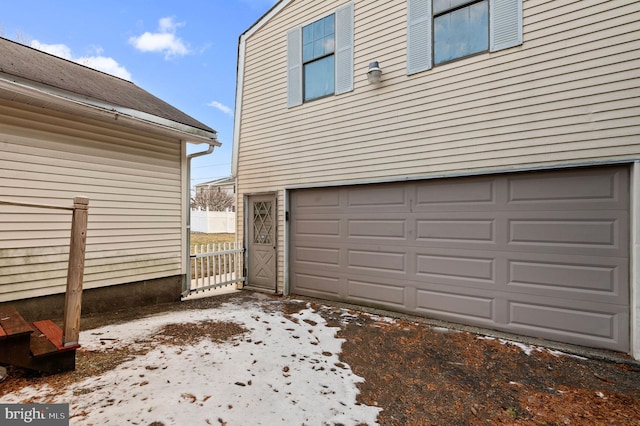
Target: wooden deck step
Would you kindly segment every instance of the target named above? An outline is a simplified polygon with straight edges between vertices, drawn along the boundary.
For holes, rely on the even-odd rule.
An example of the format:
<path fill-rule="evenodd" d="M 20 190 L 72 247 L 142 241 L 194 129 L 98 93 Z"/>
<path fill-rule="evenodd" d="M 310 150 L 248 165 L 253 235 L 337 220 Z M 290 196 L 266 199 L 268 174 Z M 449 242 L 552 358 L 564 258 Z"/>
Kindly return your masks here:
<path fill-rule="evenodd" d="M 31 354 L 35 357 L 39 357 L 44 356 L 48 354 L 52 354 L 57 352 L 57 348 L 44 334 L 39 331 L 37 331 L 30 336 L 30 350 Z"/>
<path fill-rule="evenodd" d="M 36 332 L 31 335 L 31 351 L 34 356 L 40 356 L 55 352 L 61 352 L 74 350 L 80 347 L 80 345 L 76 344 L 65 346 L 62 342 L 63 333 L 61 328 L 51 320 L 43 320 L 34 322 L 33 321 L 32 325 Z"/>
<path fill-rule="evenodd" d="M 1 338 L 4 339 L 14 336 L 33 333 L 33 329 L 16 310 L 13 306 L 8 305 L 6 306 L 0 306 L 0 329 L 2 329 Z"/>
<path fill-rule="evenodd" d="M 47 373 L 54 373 L 75 370 L 75 351 L 81 346 L 77 344 L 65 346 L 62 341 L 63 337 L 63 330 L 51 320 L 37 321 L 31 324 L 27 323 L 17 311 L 10 305 L 0 306 L 0 362 L 20 367 Z"/>

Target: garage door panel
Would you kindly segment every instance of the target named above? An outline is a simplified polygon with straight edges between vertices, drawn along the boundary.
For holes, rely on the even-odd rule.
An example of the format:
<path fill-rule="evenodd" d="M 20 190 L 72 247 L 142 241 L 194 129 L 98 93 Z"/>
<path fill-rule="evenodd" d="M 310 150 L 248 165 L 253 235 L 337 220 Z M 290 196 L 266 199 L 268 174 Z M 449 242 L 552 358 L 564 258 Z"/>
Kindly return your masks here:
<path fill-rule="evenodd" d="M 383 283 L 372 281 L 348 280 L 348 296 L 355 300 L 364 301 L 378 305 L 393 305 L 397 308 L 403 309 L 405 300 L 405 288 L 392 285 L 388 283 Z"/>
<path fill-rule="evenodd" d="M 557 220 L 512 220 L 509 224 L 510 229 L 508 241 L 512 244 L 517 243 L 574 246 L 595 246 L 599 248 L 604 246 L 617 248 L 615 237 L 616 221 L 606 220 L 595 221 Z"/>
<path fill-rule="evenodd" d="M 441 181 L 439 185 L 434 185 L 428 181 L 416 183 L 416 211 L 442 209 L 459 210 L 462 205 L 468 208 L 476 208 L 485 209 L 498 203 L 494 188 L 496 184 L 496 179 L 490 178 L 460 178 L 447 181 Z"/>
<path fill-rule="evenodd" d="M 547 332 L 551 330 L 561 334 L 568 333 L 595 336 L 601 338 L 610 338 L 613 333 L 615 314 L 609 313 L 593 312 L 574 309 L 569 309 L 565 307 L 536 305 L 528 303 L 511 302 L 509 305 L 510 311 L 510 324 L 517 325 L 522 327 L 545 329 Z"/>
<path fill-rule="evenodd" d="M 485 324 L 489 324 L 494 322 L 493 298 L 479 295 L 462 294 L 449 292 L 441 292 L 425 290 L 417 290 L 417 310 L 423 314 L 459 322 L 469 322 L 480 325 Z"/>
<path fill-rule="evenodd" d="M 347 233 L 349 238 L 373 238 L 377 239 L 381 238 L 388 239 L 407 239 L 407 220 L 402 218 L 376 219 L 352 219 L 347 221 L 348 225 L 348 229 Z"/>
<path fill-rule="evenodd" d="M 329 237 L 340 238 L 342 234 L 341 229 L 341 222 L 337 219 L 308 219 L 306 220 L 300 220 L 295 222 L 295 232 L 298 237 Z"/>
<path fill-rule="evenodd" d="M 583 345 L 588 341 L 590 345 L 623 351 L 627 351 L 629 346 L 629 335 L 625 326 L 629 321 L 628 311 L 615 305 L 606 307 L 602 305 L 594 304 L 571 308 L 557 304 L 555 300 L 541 297 L 537 301 L 529 297 L 525 300 L 510 300 L 508 305 L 509 317 L 509 329 L 516 332 L 533 336 Z"/>
<path fill-rule="evenodd" d="M 295 191 L 291 192 L 291 289 L 293 293 L 346 301 L 552 339 L 625 351 L 629 349 L 629 174 L 626 167 L 613 167 L 458 178 Z"/>
<path fill-rule="evenodd" d="M 546 256 L 538 256 L 538 260 L 531 260 L 531 256 L 523 260 L 512 259 L 508 261 L 508 275 L 507 279 L 508 291 L 530 294 L 543 294 L 570 299 L 627 305 L 629 300 L 628 286 L 626 278 L 629 263 L 624 259 L 595 259 L 585 258 L 585 263 L 577 263 L 575 258 L 568 258 L 565 264 L 558 256 L 542 260 Z"/>
<path fill-rule="evenodd" d="M 533 251 L 552 251 L 556 252 L 565 251 L 569 253 L 589 253 L 613 256 L 621 255 L 627 251 L 628 241 L 625 235 L 621 235 L 620 228 L 626 228 L 626 218 L 586 219 L 540 218 L 536 219 L 514 219 L 509 221 L 508 242 L 510 247 L 518 246 L 522 248 L 528 247 Z"/>
<path fill-rule="evenodd" d="M 486 281 L 491 283 L 495 283 L 495 259 L 491 258 L 485 258 L 461 256 L 450 256 L 419 254 L 417 257 L 417 269 L 416 274 L 419 276 L 432 277 L 436 276 L 443 277 L 452 278 L 456 280 L 466 280 L 470 279 L 478 281 Z"/>
<path fill-rule="evenodd" d="M 570 205 L 578 206 L 582 209 L 601 209 L 603 206 L 608 209 L 617 207 L 624 210 L 628 209 L 628 199 L 627 172 L 618 168 L 603 168 L 598 170 L 592 169 L 587 169 L 572 171 L 566 171 L 561 174 L 554 172 L 548 172 L 525 175 L 515 175 L 508 177 L 508 202 L 513 205 L 534 205 L 539 209 L 558 207 L 564 210 Z"/>
<path fill-rule="evenodd" d="M 347 267 L 361 270 L 365 270 L 377 273 L 381 272 L 392 273 L 398 273 L 405 274 L 406 270 L 406 254 L 397 252 L 378 250 L 374 251 L 368 250 L 349 249 L 347 252 L 348 256 L 348 260 Z"/>
<path fill-rule="evenodd" d="M 309 267 L 315 266 L 316 267 L 340 267 L 340 249 L 336 248 L 322 248 L 315 246 L 308 247 L 302 246 L 296 246 L 294 257 L 296 261 Z"/>
<path fill-rule="evenodd" d="M 492 218 L 484 219 L 470 218 L 466 219 L 462 218 L 441 217 L 432 219 L 416 219 L 416 240 L 426 242 L 442 242 L 451 241 L 456 244 L 465 243 L 477 244 L 483 242 L 483 243 L 496 244 L 496 235 L 495 230 L 496 224 L 496 220 Z"/>
<path fill-rule="evenodd" d="M 307 211 L 315 213 L 322 210 L 318 209 L 332 210 L 340 209 L 340 193 L 337 191 L 328 191 L 321 189 L 318 190 L 310 189 L 298 193 L 292 206 L 298 211 L 302 212 Z"/>
<path fill-rule="evenodd" d="M 344 190 L 346 197 L 346 207 L 355 213 L 361 211 L 367 212 L 374 208 L 379 212 L 389 211 L 390 210 L 394 212 L 409 211 L 410 207 L 410 196 L 411 188 L 406 187 L 399 187 L 394 184 L 382 184 L 375 187 L 368 185 L 350 187 Z"/>
<path fill-rule="evenodd" d="M 339 277 L 331 277 L 321 273 L 317 274 L 307 274 L 297 273 L 292 276 L 293 283 L 295 283 L 295 287 L 300 291 L 304 292 L 313 297 L 337 297 L 339 293 Z"/>

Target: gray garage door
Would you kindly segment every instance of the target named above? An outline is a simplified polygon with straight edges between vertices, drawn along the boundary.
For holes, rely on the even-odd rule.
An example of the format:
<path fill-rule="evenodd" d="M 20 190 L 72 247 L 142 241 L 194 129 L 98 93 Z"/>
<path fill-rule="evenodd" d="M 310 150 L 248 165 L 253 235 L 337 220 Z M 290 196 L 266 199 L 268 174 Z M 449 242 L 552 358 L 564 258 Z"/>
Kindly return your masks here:
<path fill-rule="evenodd" d="M 629 173 L 626 167 L 612 167 L 394 183 L 297 190 L 292 191 L 290 201 L 290 281 L 292 293 L 377 307 L 583 345 L 629 351 Z"/>

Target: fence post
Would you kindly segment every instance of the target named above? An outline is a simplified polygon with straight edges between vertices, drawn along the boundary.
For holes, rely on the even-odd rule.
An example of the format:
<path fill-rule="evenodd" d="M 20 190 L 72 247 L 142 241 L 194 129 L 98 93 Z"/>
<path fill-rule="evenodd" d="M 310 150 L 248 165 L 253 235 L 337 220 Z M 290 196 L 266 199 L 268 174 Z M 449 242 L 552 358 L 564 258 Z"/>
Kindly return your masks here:
<path fill-rule="evenodd" d="M 72 221 L 68 267 L 67 278 L 67 286 L 65 296 L 64 317 L 64 321 L 62 342 L 63 346 L 70 346 L 78 343 L 79 337 L 82 292 L 85 257 L 89 199 L 86 197 L 75 197 Z"/>

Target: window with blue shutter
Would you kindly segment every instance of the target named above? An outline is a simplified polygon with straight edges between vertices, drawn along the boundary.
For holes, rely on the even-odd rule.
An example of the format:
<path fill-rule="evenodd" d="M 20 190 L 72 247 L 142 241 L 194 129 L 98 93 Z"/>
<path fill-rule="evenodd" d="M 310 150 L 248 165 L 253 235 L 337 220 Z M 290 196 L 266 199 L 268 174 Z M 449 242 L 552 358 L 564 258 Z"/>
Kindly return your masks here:
<path fill-rule="evenodd" d="M 353 90 L 353 2 L 340 8 L 333 14 L 324 17 L 307 25 L 289 31 L 287 36 L 288 96 L 288 107 L 292 107 L 308 101 Z"/>
<path fill-rule="evenodd" d="M 438 65 L 488 51 L 496 51 L 522 44 L 522 0 L 407 0 L 407 75 L 430 69 L 434 65 Z"/>

